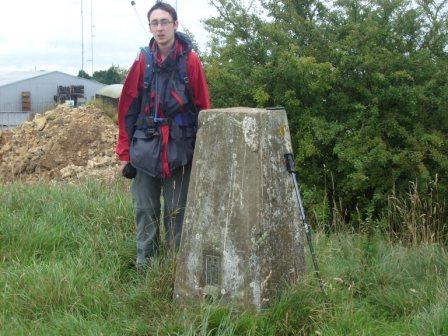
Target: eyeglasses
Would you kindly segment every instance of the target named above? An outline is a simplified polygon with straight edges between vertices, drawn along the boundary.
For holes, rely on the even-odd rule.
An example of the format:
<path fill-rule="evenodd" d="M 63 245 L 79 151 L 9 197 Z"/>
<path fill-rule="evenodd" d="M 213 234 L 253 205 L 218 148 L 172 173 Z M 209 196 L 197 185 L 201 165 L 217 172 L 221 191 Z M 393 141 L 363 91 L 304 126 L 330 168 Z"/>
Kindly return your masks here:
<path fill-rule="evenodd" d="M 159 21 L 155 20 L 150 22 L 149 24 L 151 28 L 157 28 L 159 25 L 163 27 L 167 27 L 170 24 L 174 22 L 166 19 L 163 19 Z"/>

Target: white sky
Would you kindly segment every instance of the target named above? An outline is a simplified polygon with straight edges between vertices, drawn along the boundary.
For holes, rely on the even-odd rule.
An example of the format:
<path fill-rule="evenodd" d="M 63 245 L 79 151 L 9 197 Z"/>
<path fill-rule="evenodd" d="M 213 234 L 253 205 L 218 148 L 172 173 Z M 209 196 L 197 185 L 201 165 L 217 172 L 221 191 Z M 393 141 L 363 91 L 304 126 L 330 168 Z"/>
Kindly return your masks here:
<path fill-rule="evenodd" d="M 57 70 L 76 75 L 82 66 L 81 20 L 81 0 L 0 0 L 0 71 L 33 70 Z M 106 70 L 113 64 L 127 69 L 132 63 L 140 47 L 147 44 L 150 36 L 146 34 L 136 15 L 131 0 L 83 0 L 84 26 L 84 70 L 90 74 L 92 73 L 91 50 L 91 1 L 93 6 L 94 37 L 93 42 L 93 71 Z M 181 32 L 183 27 L 191 31 L 200 46 L 201 50 L 204 50 L 209 39 L 201 21 L 215 14 L 214 9 L 208 4 L 208 0 L 177 0 L 177 9 Z M 146 13 L 156 0 L 136 0 L 135 8 L 146 30 L 147 26 Z M 176 1 L 166 1 L 175 7 Z"/>

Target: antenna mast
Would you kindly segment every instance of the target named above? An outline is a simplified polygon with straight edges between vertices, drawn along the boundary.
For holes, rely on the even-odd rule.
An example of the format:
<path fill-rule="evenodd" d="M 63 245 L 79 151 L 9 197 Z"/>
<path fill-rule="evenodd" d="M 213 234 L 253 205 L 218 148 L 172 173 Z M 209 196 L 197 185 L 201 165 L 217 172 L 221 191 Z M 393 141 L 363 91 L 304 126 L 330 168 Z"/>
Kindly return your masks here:
<path fill-rule="evenodd" d="M 94 31 L 93 16 L 93 0 L 90 1 L 91 7 L 91 44 L 91 69 L 92 75 L 93 77 L 94 67 L 94 51 L 93 47 Z"/>
<path fill-rule="evenodd" d="M 83 0 L 81 0 L 81 30 L 82 54 L 82 66 L 81 68 L 84 72 L 84 33 L 83 16 Z"/>

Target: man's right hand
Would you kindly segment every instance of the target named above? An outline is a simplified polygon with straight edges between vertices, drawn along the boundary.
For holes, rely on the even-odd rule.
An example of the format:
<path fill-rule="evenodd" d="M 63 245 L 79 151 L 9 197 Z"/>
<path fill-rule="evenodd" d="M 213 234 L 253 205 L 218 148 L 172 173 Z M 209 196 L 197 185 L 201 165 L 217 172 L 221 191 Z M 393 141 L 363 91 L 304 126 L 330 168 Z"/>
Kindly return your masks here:
<path fill-rule="evenodd" d="M 123 174 L 124 167 L 130 162 L 128 161 L 121 161 L 119 168 L 120 175 L 121 174 Z"/>
<path fill-rule="evenodd" d="M 135 167 L 129 162 L 122 162 L 121 167 L 120 165 L 121 171 L 121 173 L 125 178 L 132 179 L 137 175 L 137 171 Z"/>

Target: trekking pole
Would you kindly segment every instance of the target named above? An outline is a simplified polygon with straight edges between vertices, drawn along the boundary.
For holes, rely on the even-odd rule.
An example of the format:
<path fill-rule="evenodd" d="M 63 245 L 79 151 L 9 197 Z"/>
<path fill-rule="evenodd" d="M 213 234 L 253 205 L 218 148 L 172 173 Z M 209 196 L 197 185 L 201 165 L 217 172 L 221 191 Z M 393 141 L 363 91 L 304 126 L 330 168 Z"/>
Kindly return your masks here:
<path fill-rule="evenodd" d="M 138 13 L 136 8 L 136 4 L 135 1 L 132 0 L 131 3 L 131 7 L 132 5 L 135 14 L 144 32 L 146 36 L 149 36 L 149 32 L 145 27 L 145 26 L 142 21 Z"/>
<path fill-rule="evenodd" d="M 299 216 L 304 226 L 307 240 L 311 254 L 313 266 L 314 266 L 314 272 L 319 282 L 322 293 L 326 296 L 326 292 L 324 286 L 319 269 L 316 254 L 312 242 L 311 229 L 306 220 L 305 214 L 300 193 L 300 189 L 297 180 L 296 176 L 296 172 L 294 168 L 294 161 L 292 153 L 286 153 L 284 156 L 287 171 L 291 174 L 293 185 L 294 185 L 295 193 L 298 203 Z"/>

